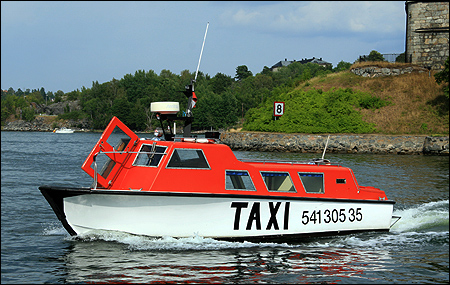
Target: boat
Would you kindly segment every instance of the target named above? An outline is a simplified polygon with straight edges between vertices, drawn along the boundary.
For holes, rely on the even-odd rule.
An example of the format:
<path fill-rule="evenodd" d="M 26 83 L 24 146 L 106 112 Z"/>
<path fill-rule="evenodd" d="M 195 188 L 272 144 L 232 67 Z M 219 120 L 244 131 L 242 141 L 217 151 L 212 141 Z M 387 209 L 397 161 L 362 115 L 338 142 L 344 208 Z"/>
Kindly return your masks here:
<path fill-rule="evenodd" d="M 39 189 L 64 227 L 70 235 L 83 235 L 98 231 L 114 231 L 146 236 L 183 238 L 196 236 L 221 240 L 244 241 L 280 241 L 297 240 L 305 237 L 324 236 L 369 231 L 388 231 L 401 218 L 393 215 L 394 201 L 388 199 L 384 191 L 375 187 L 359 185 L 352 170 L 325 159 L 326 144 L 321 158 L 305 161 L 247 160 L 237 158 L 229 146 L 221 142 L 219 132 L 206 132 L 203 138 L 191 134 L 191 126 L 194 119 L 193 112 L 197 99 L 194 89 L 209 23 L 208 22 L 195 76 L 183 91 L 187 98 L 187 110 L 180 115 L 180 102 L 152 102 L 150 108 L 160 123 L 163 135 L 152 138 L 140 137 L 126 126 L 119 118 L 113 117 L 81 167 L 93 180 L 92 185 L 82 187 L 40 186 Z M 178 138 L 175 134 L 175 121 L 184 121 L 183 136 Z"/>
<path fill-rule="evenodd" d="M 61 133 L 63 134 L 74 133 L 74 130 L 69 128 L 63 127 L 59 129 L 56 129 L 52 132 L 55 133 Z"/>
<path fill-rule="evenodd" d="M 151 110 L 160 122 L 164 140 L 140 138 L 117 117 L 113 117 L 81 167 L 93 180 L 92 186 L 84 187 L 39 186 L 39 189 L 68 233 L 72 235 L 84 235 L 97 230 L 125 232 L 136 235 L 179 238 L 197 236 L 221 240 L 278 241 L 296 240 L 303 237 L 337 235 L 368 231 L 389 231 L 391 227 L 401 217 L 393 216 L 394 201 L 388 199 L 384 191 L 374 187 L 359 185 L 352 170 L 324 158 L 326 145 L 322 158 L 306 161 L 251 160 L 237 159 L 230 147 L 220 141 L 220 132 L 207 132 L 204 138 L 191 135 L 192 109 L 196 100 L 193 81 L 184 92 L 188 99 L 187 109 L 184 116 L 179 116 L 179 102 L 151 102 Z M 184 121 L 183 137 L 177 137 L 171 127 L 174 121 Z"/>

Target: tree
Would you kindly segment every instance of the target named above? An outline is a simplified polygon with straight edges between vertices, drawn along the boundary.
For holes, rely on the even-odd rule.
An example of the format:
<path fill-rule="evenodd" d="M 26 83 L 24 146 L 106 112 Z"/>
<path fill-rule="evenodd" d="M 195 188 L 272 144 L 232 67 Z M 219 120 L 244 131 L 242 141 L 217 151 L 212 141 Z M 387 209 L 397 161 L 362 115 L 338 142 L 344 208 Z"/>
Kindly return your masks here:
<path fill-rule="evenodd" d="M 272 75 L 272 72 L 269 67 L 265 66 L 264 66 L 262 71 L 261 74 L 264 74 L 270 76 Z"/>
<path fill-rule="evenodd" d="M 395 62 L 404 63 L 406 62 L 406 52 L 401 53 L 399 56 L 396 57 Z"/>
<path fill-rule="evenodd" d="M 448 57 L 444 64 L 444 69 L 434 75 L 435 79 L 438 84 L 444 83 L 443 86 L 443 90 L 446 97 L 449 98 L 449 84 L 448 86 L 449 80 L 449 57 Z"/>
<path fill-rule="evenodd" d="M 45 100 L 46 94 L 44 87 L 41 87 L 40 91 L 39 91 L 41 95 L 43 100 Z"/>
<path fill-rule="evenodd" d="M 234 81 L 234 79 L 230 76 L 226 75 L 222 73 L 217 73 L 210 81 L 211 86 L 214 93 L 219 94 L 223 93 Z"/>
<path fill-rule="evenodd" d="M 239 82 L 240 81 L 244 79 L 253 75 L 251 71 L 249 71 L 247 66 L 245 65 L 241 65 L 236 68 L 236 73 L 235 80 L 236 78 Z"/>
<path fill-rule="evenodd" d="M 58 103 L 62 101 L 62 99 L 63 95 L 64 97 L 64 92 L 62 90 L 58 90 L 55 94 L 55 101 L 53 102 Z"/>
<path fill-rule="evenodd" d="M 382 54 L 374 50 L 372 50 L 369 55 L 367 59 L 369 61 L 385 61 L 385 60 Z"/>
<path fill-rule="evenodd" d="M 350 69 L 350 68 L 352 64 L 348 62 L 340 61 L 337 65 L 335 69 L 333 70 L 336 72 L 338 72 Z"/>
<path fill-rule="evenodd" d="M 33 108 L 31 107 L 27 107 L 22 109 L 22 119 L 29 122 L 35 119 L 35 113 Z"/>

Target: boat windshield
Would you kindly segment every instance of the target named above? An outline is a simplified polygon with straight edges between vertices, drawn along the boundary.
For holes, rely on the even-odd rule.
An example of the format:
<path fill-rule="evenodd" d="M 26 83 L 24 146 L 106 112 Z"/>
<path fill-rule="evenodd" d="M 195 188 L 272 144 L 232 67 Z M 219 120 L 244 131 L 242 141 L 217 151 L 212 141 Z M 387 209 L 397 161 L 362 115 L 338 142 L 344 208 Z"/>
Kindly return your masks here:
<path fill-rule="evenodd" d="M 166 151 L 167 147 L 163 146 L 157 146 L 156 144 L 152 145 L 148 145 L 144 144 L 141 148 L 137 157 L 133 165 L 138 166 L 150 166 L 157 167 Z"/>
<path fill-rule="evenodd" d="M 100 165 L 103 165 L 102 169 L 99 173 L 102 177 L 106 179 L 114 167 L 116 163 L 112 159 L 105 155 L 100 154 L 97 159 L 98 160 Z M 111 137 L 108 140 L 108 143 L 112 143 L 113 141 L 117 141 L 117 142 L 114 148 L 117 151 L 123 151 L 126 145 L 129 143 L 130 139 L 127 135 L 123 133 L 121 138 L 116 136 L 115 140 L 109 140 Z M 102 163 L 102 161 L 106 161 L 103 164 Z"/>
<path fill-rule="evenodd" d="M 182 148 L 174 150 L 169 162 L 166 168 L 179 168 L 200 169 L 210 169 L 209 165 L 201 149 L 180 149 Z"/>

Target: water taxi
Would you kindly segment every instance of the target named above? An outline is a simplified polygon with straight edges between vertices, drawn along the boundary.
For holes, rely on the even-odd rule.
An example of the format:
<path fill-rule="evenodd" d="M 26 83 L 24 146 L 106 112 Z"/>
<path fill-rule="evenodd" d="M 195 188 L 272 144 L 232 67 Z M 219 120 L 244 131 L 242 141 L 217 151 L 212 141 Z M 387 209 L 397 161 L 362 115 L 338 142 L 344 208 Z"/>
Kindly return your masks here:
<path fill-rule="evenodd" d="M 309 161 L 250 161 L 237 158 L 231 149 L 220 141 L 220 134 L 216 132 L 206 133 L 204 139 L 191 135 L 192 109 L 196 100 L 192 82 L 184 92 L 188 98 L 188 106 L 184 116 L 179 117 L 179 102 L 156 102 L 151 104 L 151 110 L 160 121 L 164 139 L 140 138 L 116 117 L 112 119 L 81 167 L 93 180 L 92 186 L 75 188 L 68 187 L 40 186 L 40 190 L 67 231 L 72 235 L 83 235 L 97 230 L 116 231 L 155 237 L 169 236 L 177 238 L 198 236 L 223 240 L 276 240 L 285 241 L 304 237 L 343 234 L 366 231 L 388 231 L 399 218 L 393 215 L 394 201 L 389 200 L 384 191 L 374 187 L 359 185 L 351 169 L 331 162 L 323 157 Z M 171 127 L 173 121 L 184 121 L 183 137 L 177 137 Z"/>

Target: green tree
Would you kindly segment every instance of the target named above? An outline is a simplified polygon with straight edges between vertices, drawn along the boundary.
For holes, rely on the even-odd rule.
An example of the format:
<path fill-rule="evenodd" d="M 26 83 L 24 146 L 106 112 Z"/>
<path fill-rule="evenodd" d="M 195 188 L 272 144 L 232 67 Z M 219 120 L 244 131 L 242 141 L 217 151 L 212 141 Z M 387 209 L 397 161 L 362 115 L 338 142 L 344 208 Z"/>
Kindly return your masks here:
<path fill-rule="evenodd" d="M 406 52 L 401 53 L 399 56 L 396 57 L 395 62 L 404 63 L 406 62 Z"/>
<path fill-rule="evenodd" d="M 337 65 L 335 69 L 334 68 L 334 72 L 338 72 L 342 71 L 349 70 L 352 64 L 348 62 L 340 61 Z"/>
<path fill-rule="evenodd" d="M 235 79 L 238 79 L 236 80 L 240 81 L 244 79 L 253 75 L 251 71 L 250 71 L 246 65 L 241 65 L 236 68 L 236 72 Z"/>
<path fill-rule="evenodd" d="M 44 101 L 45 101 L 46 93 L 44 87 L 40 87 L 42 88 L 39 90 L 41 96 Z"/>
<path fill-rule="evenodd" d="M 61 102 L 64 95 L 64 92 L 62 90 L 58 90 L 55 94 L 55 101 L 53 102 L 57 103 Z"/>
<path fill-rule="evenodd" d="M 65 94 L 66 96 L 67 94 L 67 100 L 72 101 L 73 101 L 77 100 L 80 94 L 80 92 L 77 88 L 77 90 L 72 91 Z"/>
<path fill-rule="evenodd" d="M 444 64 L 444 69 L 434 75 L 436 82 L 439 84 L 443 83 L 443 89 L 444 93 L 448 100 L 449 96 L 449 57 L 448 57 Z"/>
<path fill-rule="evenodd" d="M 210 80 L 210 84 L 214 93 L 219 94 L 223 93 L 227 88 L 229 88 L 234 81 L 234 79 L 230 76 L 226 75 L 222 73 L 218 73 Z"/>
<path fill-rule="evenodd" d="M 368 56 L 367 60 L 370 61 L 385 61 L 385 60 L 382 54 L 374 50 L 372 50 Z"/>
<path fill-rule="evenodd" d="M 22 119 L 29 122 L 35 119 L 35 112 L 33 108 L 31 107 L 27 107 L 22 109 Z"/>

